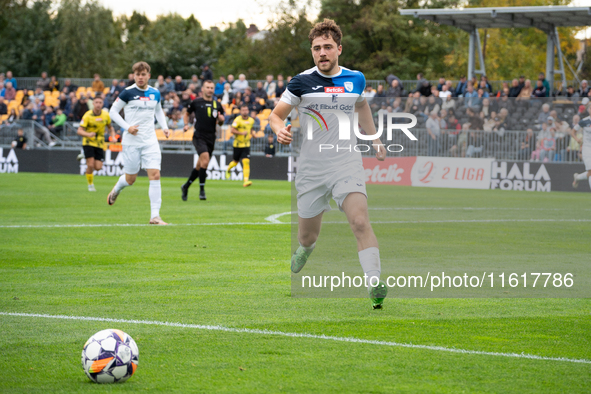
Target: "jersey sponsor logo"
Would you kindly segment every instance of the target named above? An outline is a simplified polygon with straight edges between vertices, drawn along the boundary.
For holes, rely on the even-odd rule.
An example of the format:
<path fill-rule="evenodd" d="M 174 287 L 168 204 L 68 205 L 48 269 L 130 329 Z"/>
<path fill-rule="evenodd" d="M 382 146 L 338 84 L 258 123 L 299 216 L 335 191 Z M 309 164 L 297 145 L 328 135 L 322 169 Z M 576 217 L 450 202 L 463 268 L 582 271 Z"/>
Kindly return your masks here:
<path fill-rule="evenodd" d="M 142 101 L 150 101 L 150 98 L 148 97 L 140 97 L 139 100 Z"/>
<path fill-rule="evenodd" d="M 345 82 L 344 85 L 345 89 L 349 92 L 352 92 L 353 90 L 353 86 L 354 88 L 353 82 Z"/>
<path fill-rule="evenodd" d="M 328 128 L 327 123 L 323 116 L 317 111 L 313 109 L 309 106 L 309 107 L 304 108 L 312 112 L 313 114 L 306 112 L 302 112 L 305 114 L 311 117 L 317 122 L 320 127 L 321 131 L 322 129 L 322 125 L 320 121 L 321 120 L 324 125 L 326 129 L 328 132 Z"/>
<path fill-rule="evenodd" d="M 102 122 L 103 120 L 103 119 L 99 117 L 100 118 L 95 118 L 95 121 L 98 122 Z"/>
<path fill-rule="evenodd" d="M 318 86 L 312 88 L 312 90 L 317 90 L 322 87 L 322 85 L 318 85 Z"/>
<path fill-rule="evenodd" d="M 324 89 L 325 93 L 343 93 L 345 92 L 344 87 L 325 87 Z"/>

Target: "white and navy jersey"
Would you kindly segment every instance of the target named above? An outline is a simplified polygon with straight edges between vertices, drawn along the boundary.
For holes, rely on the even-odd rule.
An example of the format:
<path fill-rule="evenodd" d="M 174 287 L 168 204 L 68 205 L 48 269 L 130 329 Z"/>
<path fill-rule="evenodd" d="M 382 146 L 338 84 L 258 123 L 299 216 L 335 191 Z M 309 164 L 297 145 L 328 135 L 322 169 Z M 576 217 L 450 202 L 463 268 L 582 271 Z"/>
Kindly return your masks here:
<path fill-rule="evenodd" d="M 591 117 L 588 116 L 581 120 L 578 124 L 573 127 L 577 131 L 582 130 L 583 132 L 583 147 L 586 147 L 586 151 L 587 150 L 591 149 Z"/>
<path fill-rule="evenodd" d="M 139 88 L 134 84 L 122 91 L 110 110 L 110 116 L 115 122 L 125 130 L 122 139 L 122 145 L 134 145 L 138 146 L 142 145 L 159 144 L 155 133 L 154 120 L 155 116 L 162 128 L 167 128 L 166 121 L 161 105 L 161 96 L 158 90 L 149 86 L 144 90 Z M 135 125 L 139 126 L 137 135 L 133 135 L 127 132 L 128 128 Z M 124 111 L 125 120 L 119 114 L 122 108 Z"/>
<path fill-rule="evenodd" d="M 356 102 L 364 101 L 365 77 L 361 72 L 341 67 L 337 74 L 330 76 L 325 76 L 315 67 L 292 78 L 280 100 L 290 105 L 298 107 L 301 130 L 303 140 L 300 152 L 300 159 L 298 163 L 298 174 L 318 175 L 341 170 L 347 171 L 351 164 L 356 165 L 361 163 L 361 154 L 353 149 L 357 141 L 352 129 Z M 350 130 L 348 139 L 340 139 L 338 115 L 331 111 L 337 111 L 349 118 Z M 312 138 L 308 138 L 310 126 L 312 131 Z"/>

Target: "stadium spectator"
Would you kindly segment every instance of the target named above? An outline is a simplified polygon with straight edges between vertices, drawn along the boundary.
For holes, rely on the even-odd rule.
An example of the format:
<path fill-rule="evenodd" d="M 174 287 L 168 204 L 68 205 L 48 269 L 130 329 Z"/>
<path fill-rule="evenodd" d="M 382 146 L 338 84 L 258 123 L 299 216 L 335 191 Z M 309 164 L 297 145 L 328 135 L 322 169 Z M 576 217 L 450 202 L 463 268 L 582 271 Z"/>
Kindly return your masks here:
<path fill-rule="evenodd" d="M 75 96 L 73 97 L 68 99 L 68 103 L 65 108 L 64 111 L 68 118 L 68 121 L 74 121 L 74 109 L 78 102 L 78 100 Z"/>
<path fill-rule="evenodd" d="M 263 86 L 263 83 L 260 81 L 257 82 L 257 87 L 254 93 L 255 100 L 256 99 L 262 99 L 267 100 L 268 97 L 266 91 Z"/>
<path fill-rule="evenodd" d="M 32 100 L 37 99 L 38 99 L 43 102 L 45 100 L 45 96 L 41 87 L 37 87 L 35 90 L 34 94 L 32 96 Z"/>
<path fill-rule="evenodd" d="M 545 78 L 545 74 L 542 72 L 540 72 L 537 80 L 542 82 L 542 85 L 545 89 L 545 97 L 549 97 L 550 89 L 551 91 L 549 83 Z"/>
<path fill-rule="evenodd" d="M 384 98 L 388 96 L 384 90 L 384 86 L 381 84 L 379 84 L 377 88 L 377 90 L 375 96 L 377 98 Z"/>
<path fill-rule="evenodd" d="M 181 112 L 177 110 L 173 110 L 172 114 L 168 120 L 168 125 L 169 129 L 174 130 L 182 130 L 184 127 L 184 120 L 182 116 L 181 117 Z"/>
<path fill-rule="evenodd" d="M 244 93 L 246 89 L 248 86 L 248 82 L 246 79 L 245 74 L 239 74 L 239 79 L 235 81 L 232 85 L 233 91 L 234 93 L 239 92 Z"/>
<path fill-rule="evenodd" d="M 276 150 L 276 148 L 273 133 L 267 135 L 267 142 L 265 146 L 265 155 L 267 158 L 271 158 L 275 156 Z"/>
<path fill-rule="evenodd" d="M 173 106 L 174 102 L 171 92 L 167 92 L 165 95 L 163 100 L 162 101 L 162 106 L 163 110 L 167 115 Z"/>
<path fill-rule="evenodd" d="M 371 86 L 372 85 L 367 85 L 365 88 L 364 94 L 366 98 L 366 99 L 370 100 L 374 97 L 376 93 Z"/>
<path fill-rule="evenodd" d="M 7 115 L 8 113 L 8 108 L 5 102 L 4 101 L 4 97 L 0 96 L 0 115 Z"/>
<path fill-rule="evenodd" d="M 67 94 L 71 94 L 69 93 L 74 92 L 74 93 L 77 91 L 78 87 L 77 85 L 72 84 L 70 79 L 66 79 L 65 82 L 64 87 L 66 95 Z"/>
<path fill-rule="evenodd" d="M 476 155 L 480 155 L 483 151 L 484 147 L 483 138 L 483 134 L 477 132 L 471 131 L 468 138 L 467 143 L 468 146 L 466 150 L 465 157 L 475 157 Z M 470 128 L 473 129 L 473 127 L 471 124 Z"/>
<path fill-rule="evenodd" d="M 233 75 L 231 74 L 229 74 L 227 78 L 227 82 L 232 86 L 235 81 L 235 79 Z"/>
<path fill-rule="evenodd" d="M 50 106 L 46 106 L 45 110 L 43 112 L 42 121 L 43 125 L 49 129 L 49 128 L 52 124 L 55 117 L 54 107 Z"/>
<path fill-rule="evenodd" d="M 166 87 L 166 91 L 169 92 L 174 92 L 175 90 L 175 84 L 171 76 L 167 76 L 165 80 Z"/>
<path fill-rule="evenodd" d="M 463 97 L 467 87 L 466 77 L 462 75 L 460 78 L 460 80 L 454 91 L 454 96 L 457 97 Z"/>
<path fill-rule="evenodd" d="M 526 133 L 518 133 L 519 139 L 519 144 L 520 148 L 518 152 L 518 160 L 529 160 L 531 156 L 532 150 L 536 145 L 535 136 L 532 129 L 528 128 Z"/>
<path fill-rule="evenodd" d="M 398 80 L 398 85 L 402 87 L 403 86 L 402 81 L 400 78 L 393 74 L 389 74 L 385 79 L 387 86 L 391 86 L 393 80 Z"/>
<path fill-rule="evenodd" d="M 392 104 L 392 112 L 399 113 L 404 112 L 404 108 L 403 108 L 401 99 L 400 97 L 396 97 Z"/>
<path fill-rule="evenodd" d="M 582 80 L 581 83 L 581 85 L 578 91 L 580 97 L 587 97 L 589 93 L 590 89 L 587 80 Z"/>
<path fill-rule="evenodd" d="M 61 108 L 62 110 L 66 110 L 65 109 L 68 104 L 68 96 L 63 92 L 61 92 L 58 98 L 59 102 L 59 108 Z"/>
<path fill-rule="evenodd" d="M 212 82 L 214 78 L 213 73 L 209 67 L 209 66 L 207 63 L 202 65 L 202 72 L 200 76 L 201 81 L 212 80 Z"/>
<path fill-rule="evenodd" d="M 109 90 L 108 95 L 112 95 L 114 92 L 118 90 L 118 81 L 117 79 L 113 79 L 112 81 L 112 85 L 109 88 Z"/>
<path fill-rule="evenodd" d="M 548 103 L 544 103 L 542 106 L 542 110 L 539 114 L 537 119 L 537 123 L 540 124 L 545 123 L 550 115 L 550 106 Z"/>
<path fill-rule="evenodd" d="M 452 95 L 448 95 L 443 101 L 441 107 L 447 111 L 455 109 L 456 103 L 456 99 L 453 98 Z"/>
<path fill-rule="evenodd" d="M 488 80 L 487 76 L 482 74 L 479 86 L 480 87 L 486 92 L 487 92 L 491 95 L 493 91 L 492 86 Z"/>
<path fill-rule="evenodd" d="M 175 111 L 177 111 L 180 113 L 181 113 L 183 109 L 180 99 L 177 98 L 179 97 L 175 97 L 172 107 L 170 108 L 168 113 L 166 115 L 170 118 Z"/>
<path fill-rule="evenodd" d="M 191 83 L 190 81 L 189 87 L 189 89 L 192 84 L 193 86 L 194 87 L 190 89 L 196 92 L 201 89 L 201 81 L 197 75 L 195 74 L 193 74 L 191 78 Z"/>
<path fill-rule="evenodd" d="M 89 111 L 89 107 L 87 101 L 87 99 L 85 95 L 81 95 L 80 98 L 73 108 L 73 113 L 72 113 L 74 121 L 78 121 L 77 122 L 81 120 L 85 113 Z"/>
<path fill-rule="evenodd" d="M 525 85 L 525 80 L 526 82 L 525 76 L 521 75 L 519 78 L 519 85 L 522 89 Z"/>
<path fill-rule="evenodd" d="M 533 91 L 532 96 L 533 97 L 542 98 L 547 97 L 547 91 L 545 86 L 544 85 L 542 80 L 538 80 L 536 83 L 537 85 Z"/>
<path fill-rule="evenodd" d="M 524 81 L 524 86 L 522 87 L 520 92 L 516 99 L 517 100 L 528 100 L 532 97 L 533 89 L 531 85 L 531 81 L 528 79 Z"/>
<path fill-rule="evenodd" d="M 520 93 L 522 88 L 519 84 L 519 82 L 517 79 L 513 79 L 512 81 L 512 85 L 509 90 L 509 95 L 507 96 L 514 98 L 514 97 L 518 97 Z"/>
<path fill-rule="evenodd" d="M 54 134 L 62 133 L 64 125 L 65 125 L 67 118 L 67 117 L 63 112 L 63 111 L 59 106 L 56 110 L 56 114 L 51 121 L 51 124 L 48 124 L 48 129 Z"/>
<path fill-rule="evenodd" d="M 468 84 L 467 88 L 464 94 L 464 106 L 471 109 L 478 110 L 479 108 L 479 103 L 478 94 L 474 89 L 473 85 L 472 84 Z"/>
<path fill-rule="evenodd" d="M 129 73 L 128 75 L 128 79 L 126 83 L 127 88 L 128 87 L 133 85 L 134 84 L 135 84 L 134 74 L 133 73 Z"/>
<path fill-rule="evenodd" d="M 49 77 L 48 79 L 47 72 L 42 72 L 41 77 L 38 81 L 37 80 L 36 86 L 40 88 L 44 91 L 47 91 L 51 89 L 49 89 L 50 81 L 51 81 Z"/>
<path fill-rule="evenodd" d="M 574 128 L 574 126 L 579 124 L 580 119 L 579 115 L 574 114 L 572 121 L 572 126 L 569 131 L 570 131 L 570 141 L 566 149 L 565 156 L 565 161 L 578 161 L 581 151 L 583 139 L 583 130 L 581 127 L 577 132 Z"/>
<path fill-rule="evenodd" d="M 429 135 L 428 144 L 428 156 L 438 156 L 439 152 L 439 148 L 441 131 L 441 121 L 439 117 L 437 111 L 432 111 L 429 117 L 426 122 L 427 131 Z"/>
<path fill-rule="evenodd" d="M 425 79 L 421 81 L 421 85 L 422 84 L 419 90 L 420 94 L 427 97 L 431 95 L 432 95 L 431 86 L 428 80 Z"/>
<path fill-rule="evenodd" d="M 188 89 L 182 93 L 180 101 L 180 107 L 184 108 L 188 108 L 188 107 L 193 100 L 191 97 L 192 91 L 189 89 Z"/>
<path fill-rule="evenodd" d="M 27 139 L 24 135 L 23 129 L 19 129 L 17 132 L 17 136 L 15 140 L 13 141 L 12 146 L 14 148 L 23 150 L 27 148 Z"/>
<path fill-rule="evenodd" d="M 442 91 L 444 84 L 445 86 L 446 81 L 444 77 L 440 77 L 438 81 L 437 88 L 438 91 Z"/>
<path fill-rule="evenodd" d="M 8 101 L 14 100 L 16 96 L 16 90 L 13 86 L 11 81 L 8 80 L 5 85 L 3 97 Z"/>
<path fill-rule="evenodd" d="M 13 125 L 19 118 L 15 108 L 11 108 L 8 115 L 7 119 L 5 120 L 5 124 L 9 125 Z"/>
<path fill-rule="evenodd" d="M 494 126 L 495 126 L 495 118 L 497 118 L 497 113 L 493 111 L 489 114 L 490 115 L 483 118 L 484 119 L 483 126 L 483 130 L 486 131 L 490 132 L 492 131 Z M 481 118 L 483 114 L 481 111 Z"/>
<path fill-rule="evenodd" d="M 430 95 L 427 100 L 427 104 L 424 112 L 427 114 L 432 114 L 430 113 L 435 112 L 438 114 L 441 108 L 439 104 L 434 95 Z"/>
<path fill-rule="evenodd" d="M 168 91 L 168 87 L 164 79 L 163 75 L 159 75 L 157 78 L 157 80 L 154 85 L 155 88 L 158 89 L 161 95 L 161 97 L 164 97 L 169 90 Z"/>
<path fill-rule="evenodd" d="M 221 103 L 225 105 L 231 103 L 234 97 L 234 96 L 231 90 L 231 86 L 227 81 L 224 85 L 224 90 L 221 96 Z"/>
<path fill-rule="evenodd" d="M 277 86 L 275 92 L 275 98 L 278 100 L 281 96 L 285 90 L 286 88 L 282 79 L 277 81 Z"/>
<path fill-rule="evenodd" d="M 397 79 L 393 79 L 389 88 L 386 94 L 387 97 L 391 97 L 395 98 L 397 97 L 401 97 L 403 92 L 398 80 Z"/>
<path fill-rule="evenodd" d="M 56 77 L 57 76 L 51 76 L 48 90 L 53 91 L 60 91 L 60 86 L 59 82 Z"/>
<path fill-rule="evenodd" d="M 449 97 L 453 96 L 452 95 L 452 93 L 449 89 L 449 85 L 447 83 L 443 85 L 442 84 L 442 89 L 439 93 L 439 97 L 444 101 Z"/>
<path fill-rule="evenodd" d="M 14 89 L 18 89 L 17 81 L 16 80 L 13 76 L 12 71 L 7 71 L 6 74 L 4 82 L 5 84 L 9 82 L 11 82 Z"/>
<path fill-rule="evenodd" d="M 504 108 L 505 109 L 509 112 L 512 112 L 514 104 L 514 101 L 509 99 L 507 92 L 503 92 L 501 95 L 500 99 L 496 102 L 496 106 L 497 112 Z"/>
<path fill-rule="evenodd" d="M 215 85 L 214 94 L 217 98 L 221 98 L 224 92 L 224 87 L 226 83 L 226 79 L 225 79 L 224 75 L 220 75 L 219 80 Z"/>
<path fill-rule="evenodd" d="M 187 88 L 185 83 L 180 75 L 177 75 L 175 78 L 174 88 L 173 90 L 178 93 L 184 92 Z"/>
<path fill-rule="evenodd" d="M 416 87 L 414 91 L 412 92 L 419 91 L 420 91 L 424 84 L 424 82 L 427 82 L 428 85 L 428 81 L 425 79 L 424 78 L 422 73 L 418 73 L 416 77 L 417 81 Z"/>
<path fill-rule="evenodd" d="M 553 128 L 547 131 L 544 136 L 541 140 L 540 147 L 539 160 L 543 162 L 553 161 L 555 155 L 556 145 L 555 132 Z"/>
<path fill-rule="evenodd" d="M 276 83 L 274 81 L 273 75 L 270 74 L 266 76 L 266 80 L 263 86 L 267 93 L 267 96 L 270 98 L 274 96 L 276 87 Z"/>

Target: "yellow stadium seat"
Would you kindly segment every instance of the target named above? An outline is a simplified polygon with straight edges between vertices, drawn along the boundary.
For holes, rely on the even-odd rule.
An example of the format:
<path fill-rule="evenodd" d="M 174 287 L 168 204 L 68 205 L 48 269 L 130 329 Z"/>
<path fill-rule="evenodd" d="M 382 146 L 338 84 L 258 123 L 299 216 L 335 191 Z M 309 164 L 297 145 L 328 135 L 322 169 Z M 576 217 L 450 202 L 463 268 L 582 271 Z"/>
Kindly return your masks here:
<path fill-rule="evenodd" d="M 261 138 L 265 136 L 265 134 L 263 130 L 261 130 L 257 132 L 252 133 L 254 134 L 252 135 L 256 138 Z"/>
<path fill-rule="evenodd" d="M 260 130 L 261 130 L 265 131 L 264 130 L 268 123 L 268 119 L 261 119 L 260 122 Z"/>
<path fill-rule="evenodd" d="M 33 90 L 28 90 L 27 94 L 29 95 L 27 96 L 31 96 L 35 93 L 34 92 Z"/>
<path fill-rule="evenodd" d="M 237 108 L 235 108 L 232 110 L 232 114 L 239 114 L 240 112 L 241 111 Z"/>
<path fill-rule="evenodd" d="M 107 87 L 105 87 L 103 91 L 103 92 L 105 95 L 109 93 L 110 89 Z"/>
<path fill-rule="evenodd" d="M 79 87 L 77 90 L 77 92 L 85 92 L 86 90 L 86 88 L 84 87 Z"/>
<path fill-rule="evenodd" d="M 16 92 L 15 100 L 21 101 L 24 96 L 24 92 L 21 90 L 20 90 Z"/>
<path fill-rule="evenodd" d="M 51 96 L 51 91 L 43 91 L 43 92 L 45 96 L 46 97 Z"/>
<path fill-rule="evenodd" d="M 0 115 L 0 122 L 2 122 L 8 119 L 8 115 Z"/>
<path fill-rule="evenodd" d="M 263 120 L 268 119 L 268 118 L 272 111 L 271 109 L 264 109 L 256 116 L 261 120 Z"/>
<path fill-rule="evenodd" d="M 258 100 L 258 101 L 260 105 L 264 106 L 266 104 L 265 99 L 261 98 Z"/>
<path fill-rule="evenodd" d="M 52 92 L 51 93 L 52 97 L 57 98 L 59 98 L 60 92 L 58 91 L 54 91 Z"/>

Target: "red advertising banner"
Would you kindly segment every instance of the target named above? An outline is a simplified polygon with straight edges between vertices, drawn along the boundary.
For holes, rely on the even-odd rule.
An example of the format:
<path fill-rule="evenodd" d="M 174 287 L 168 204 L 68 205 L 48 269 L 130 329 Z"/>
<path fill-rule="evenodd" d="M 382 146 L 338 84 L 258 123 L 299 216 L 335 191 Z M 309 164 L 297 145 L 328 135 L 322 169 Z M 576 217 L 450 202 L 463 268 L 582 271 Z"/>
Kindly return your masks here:
<path fill-rule="evenodd" d="M 371 184 L 390 184 L 411 186 L 411 175 L 412 169 L 416 161 L 416 157 L 402 157 L 400 158 L 387 158 L 383 161 L 379 161 L 375 158 L 363 158 L 363 163 L 365 170 L 366 183 Z"/>

